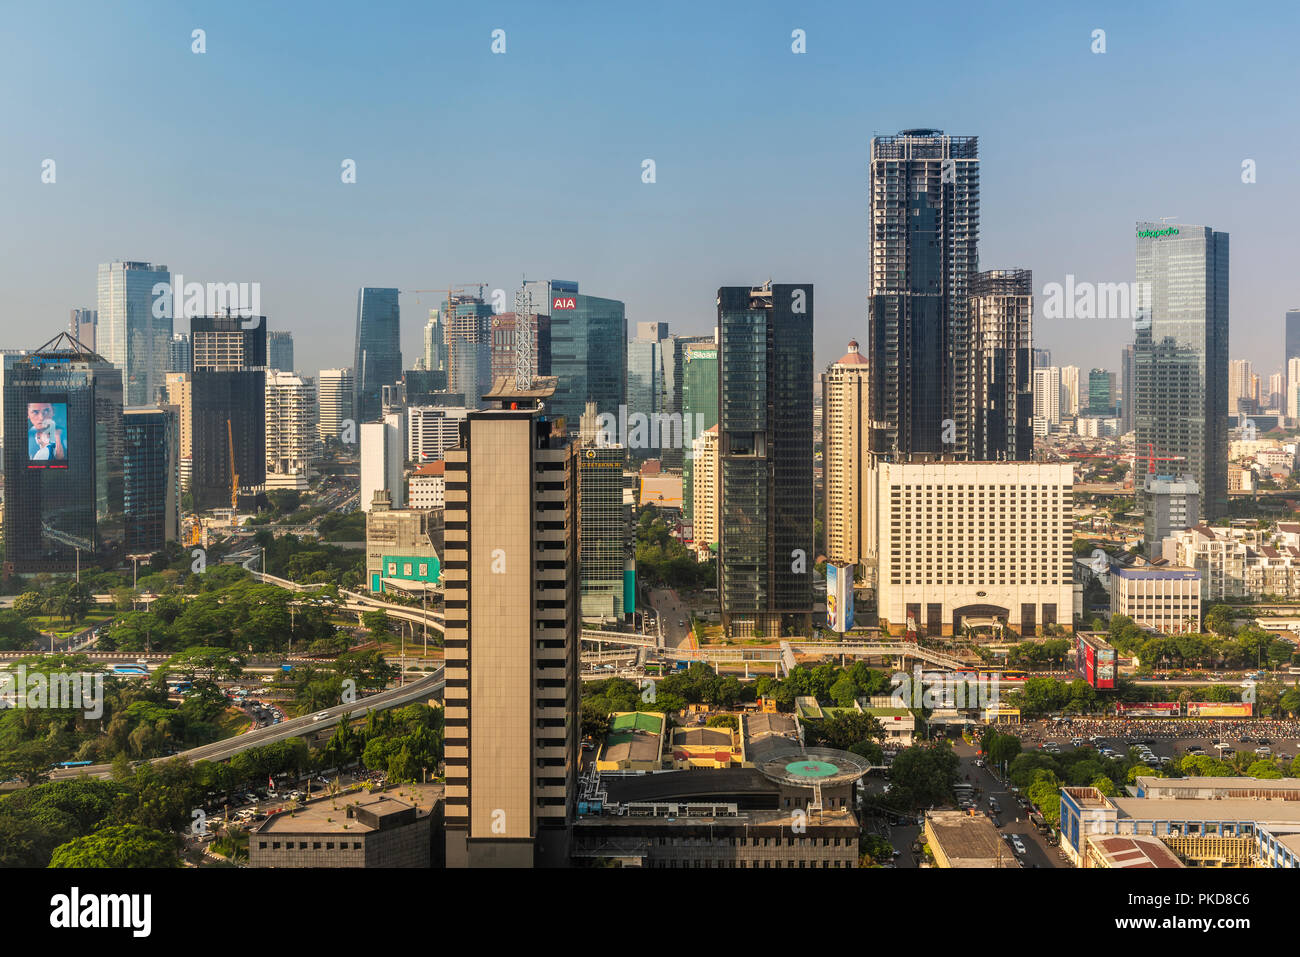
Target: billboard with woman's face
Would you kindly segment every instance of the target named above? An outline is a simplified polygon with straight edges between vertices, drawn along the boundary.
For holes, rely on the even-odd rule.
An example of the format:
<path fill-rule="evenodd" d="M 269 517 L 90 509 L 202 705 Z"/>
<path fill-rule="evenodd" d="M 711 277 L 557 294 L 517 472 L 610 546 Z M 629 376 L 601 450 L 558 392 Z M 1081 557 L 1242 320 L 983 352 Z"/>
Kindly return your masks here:
<path fill-rule="evenodd" d="M 63 401 L 41 400 L 27 403 L 28 436 L 28 468 L 66 468 L 68 455 L 67 402 Z"/>

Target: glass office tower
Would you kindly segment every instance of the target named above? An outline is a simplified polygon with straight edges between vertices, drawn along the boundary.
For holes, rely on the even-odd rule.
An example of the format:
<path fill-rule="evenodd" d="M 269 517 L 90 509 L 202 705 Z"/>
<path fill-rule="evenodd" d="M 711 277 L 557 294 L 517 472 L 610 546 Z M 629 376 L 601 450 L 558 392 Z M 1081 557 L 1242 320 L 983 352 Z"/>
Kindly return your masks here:
<path fill-rule="evenodd" d="M 1152 446 L 1155 456 L 1182 456 L 1185 460 L 1165 462 L 1158 471 L 1193 475 L 1201 490 L 1201 515 L 1207 521 L 1225 515 L 1227 504 L 1228 359 L 1229 321 L 1229 235 L 1207 227 L 1141 222 L 1137 224 L 1138 311 L 1134 359 L 1136 440 L 1139 462 Z M 1138 486 L 1139 502 L 1145 504 L 1145 494 Z"/>
<path fill-rule="evenodd" d="M 718 377 L 718 347 L 712 340 L 684 343 L 681 349 L 682 363 L 681 382 L 681 405 L 684 435 L 689 421 L 689 433 L 693 440 L 718 423 L 719 382 Z M 689 522 L 693 519 L 693 491 L 694 461 L 692 455 L 684 455 L 682 464 L 683 474 L 683 515 Z"/>
<path fill-rule="evenodd" d="M 813 284 L 767 284 L 759 287 L 724 287 L 718 290 L 721 523 L 719 573 L 719 592 L 724 630 L 733 635 L 807 633 L 811 627 L 814 500 L 813 477 Z"/>
<path fill-rule="evenodd" d="M 966 458 L 972 455 L 969 284 L 978 268 L 979 185 L 978 140 L 972 136 L 949 136 L 936 129 L 914 129 L 872 139 L 869 169 L 869 349 L 873 418 L 883 423 L 872 446 L 877 451 L 899 455 L 914 453 L 947 453 Z M 954 442 L 945 443 L 944 421 L 952 419 Z"/>
<path fill-rule="evenodd" d="M 610 623 L 622 620 L 624 603 L 624 572 L 629 554 L 629 521 L 623 493 L 623 466 L 625 451 L 620 445 L 604 446 L 587 445 L 579 450 L 578 460 L 580 527 L 580 586 L 582 618 Z"/>
<path fill-rule="evenodd" d="M 243 325 L 250 320 L 228 317 L 195 317 L 190 321 L 194 368 L 191 374 L 192 468 L 190 487 L 196 510 L 233 507 L 234 486 L 253 489 L 264 484 L 266 471 L 266 320 L 260 316 L 252 329 Z M 233 440 L 234 473 L 230 472 Z"/>
<path fill-rule="evenodd" d="M 597 413 L 618 417 L 619 407 L 626 404 L 626 353 L 627 333 L 624 302 L 579 294 L 576 282 L 553 280 L 548 283 L 528 283 L 527 287 L 533 295 L 534 309 L 542 310 L 539 301 L 550 311 L 551 345 L 551 371 L 559 383 L 550 405 L 552 415 L 565 417 L 568 432 L 575 433 L 588 400 L 597 403 Z"/>
<path fill-rule="evenodd" d="M 113 365 L 63 334 L 7 367 L 4 389 L 5 565 L 12 572 L 69 571 L 89 561 L 114 562 L 122 549 L 123 470 L 122 372 Z"/>
<path fill-rule="evenodd" d="M 155 316 L 155 285 L 161 283 L 171 284 L 171 275 L 167 267 L 141 262 L 115 261 L 99 265 L 97 285 L 97 352 L 122 371 L 126 405 L 145 405 L 155 401 L 157 389 L 163 385 L 170 366 L 173 325 L 171 309 L 159 309 L 165 316 Z"/>
<path fill-rule="evenodd" d="M 294 346 L 291 332 L 282 330 L 267 332 L 267 368 L 287 372 L 294 372 Z"/>
<path fill-rule="evenodd" d="M 400 312 L 397 289 L 364 287 L 359 290 L 358 297 L 354 359 L 354 412 L 358 423 L 378 419 L 382 408 L 382 387 L 400 382 L 402 374 L 402 360 L 400 346 Z"/>
<path fill-rule="evenodd" d="M 124 538 L 126 554 L 154 553 L 161 550 L 167 542 L 177 539 L 179 526 L 179 424 L 174 410 L 165 408 L 140 408 L 124 410 L 124 451 L 123 464 L 125 533 Z"/>

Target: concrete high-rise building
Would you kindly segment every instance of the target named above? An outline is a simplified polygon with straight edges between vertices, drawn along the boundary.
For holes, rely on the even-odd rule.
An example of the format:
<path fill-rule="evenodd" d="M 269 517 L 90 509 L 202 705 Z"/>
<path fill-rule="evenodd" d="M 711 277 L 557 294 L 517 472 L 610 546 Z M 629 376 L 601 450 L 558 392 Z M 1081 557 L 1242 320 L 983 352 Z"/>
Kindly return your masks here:
<path fill-rule="evenodd" d="M 390 493 L 391 508 L 400 509 L 405 505 L 404 467 L 406 460 L 407 438 L 407 418 L 405 410 L 391 410 L 384 412 L 380 420 L 360 423 L 360 506 L 365 511 L 369 511 L 376 491 L 385 490 Z"/>
<path fill-rule="evenodd" d="M 1088 380 L 1088 400 L 1087 404 L 1088 414 L 1095 416 L 1109 416 L 1114 414 L 1114 404 L 1112 392 L 1112 375 L 1108 370 L 1095 368 L 1089 371 Z"/>
<path fill-rule="evenodd" d="M 720 540 L 720 494 L 719 437 L 718 428 L 716 424 L 703 431 L 693 442 L 691 462 L 693 466 L 691 476 L 693 510 L 692 521 L 693 548 L 701 559 L 715 556 Z"/>
<path fill-rule="evenodd" d="M 1026 268 L 982 271 L 971 276 L 969 355 L 966 364 L 969 386 L 963 396 L 967 404 L 965 417 L 969 425 L 968 453 L 975 460 L 1029 460 L 1033 449 L 1033 404 L 1031 367 L 1032 311 L 1032 272 Z"/>
<path fill-rule="evenodd" d="M 1185 474 L 1181 476 L 1148 474 L 1144 476 L 1143 486 L 1148 502 L 1145 512 L 1144 535 L 1149 557 L 1153 560 L 1165 557 L 1162 553 L 1164 539 L 1186 529 L 1194 527 L 1200 520 L 1199 502 L 1200 490 L 1193 476 Z"/>
<path fill-rule="evenodd" d="M 98 313 L 96 309 L 84 308 L 73 308 L 71 312 L 69 331 L 72 337 L 77 340 L 91 352 L 96 351 Z"/>
<path fill-rule="evenodd" d="M 408 439 L 407 460 L 419 464 L 442 460 L 446 452 L 459 444 L 459 433 L 461 424 L 472 410 L 466 407 L 448 406 L 412 406 L 407 408 L 408 422 Z"/>
<path fill-rule="evenodd" d="M 395 288 L 380 288 L 364 287 L 359 290 L 358 296 L 354 358 L 354 385 L 353 416 L 358 422 L 375 421 L 382 411 L 382 390 L 385 385 L 394 385 L 400 381 L 403 369 L 400 345 L 400 322 L 399 291 Z"/>
<path fill-rule="evenodd" d="M 122 372 L 63 333 L 28 354 L 5 359 L 4 404 L 4 511 L 5 567 L 10 572 L 74 571 L 80 563 L 117 560 L 123 544 L 123 477 Z"/>
<path fill-rule="evenodd" d="M 313 414 L 316 403 L 314 382 L 287 371 L 266 370 L 266 484 L 268 488 L 303 489 L 308 488 L 308 475 L 318 442 Z"/>
<path fill-rule="evenodd" d="M 1121 382 L 1122 386 L 1120 411 L 1121 425 L 1121 433 L 1133 432 L 1135 419 L 1134 415 L 1135 393 L 1134 363 L 1135 351 L 1135 344 L 1129 343 L 1123 347 L 1121 359 Z"/>
<path fill-rule="evenodd" d="M 172 408 L 143 408 L 125 409 L 123 415 L 124 448 L 123 463 L 124 513 L 124 543 L 126 555 L 153 553 L 161 551 L 167 542 L 177 540 L 180 528 L 179 433 L 176 410 Z"/>
<path fill-rule="evenodd" d="M 718 290 L 721 512 L 719 578 L 719 595 L 724 629 L 731 635 L 784 634 L 789 628 L 805 634 L 811 629 L 814 501 L 813 476 L 813 284 L 767 284 L 757 287 L 723 287 Z"/>
<path fill-rule="evenodd" d="M 1264 403 L 1267 409 L 1280 412 L 1285 415 L 1285 388 L 1286 376 L 1285 372 L 1269 374 L 1267 389 L 1267 401 Z"/>
<path fill-rule="evenodd" d="M 1300 357 L 1288 359 L 1287 366 L 1287 390 L 1284 407 L 1286 416 L 1291 419 L 1300 419 Z"/>
<path fill-rule="evenodd" d="M 192 478 L 193 453 L 192 434 L 192 378 L 189 372 L 167 374 L 164 387 L 164 400 L 166 405 L 177 410 L 179 472 L 180 489 L 182 493 L 189 491 Z"/>
<path fill-rule="evenodd" d="M 352 406 L 354 391 L 353 373 L 351 369 L 322 369 L 318 375 L 319 435 L 322 442 L 343 440 L 344 422 L 353 421 L 352 434 L 355 438 L 355 419 Z"/>
<path fill-rule="evenodd" d="M 933 129 L 911 129 L 871 139 L 869 173 L 869 348 L 874 418 L 883 424 L 875 446 L 878 451 L 902 455 L 923 452 L 970 456 L 972 427 L 970 419 L 970 284 L 978 268 L 979 198 L 978 137 L 950 136 Z"/>
<path fill-rule="evenodd" d="M 579 765 L 579 642 L 577 452 L 554 417 L 536 407 L 553 397 L 554 378 L 538 380 L 530 390 L 515 390 L 513 378 L 500 380 L 490 395 L 496 407 L 472 413 L 465 423 L 462 446 L 446 456 L 446 825 L 448 867 L 567 865 Z"/>
<path fill-rule="evenodd" d="M 294 360 L 294 346 L 292 333 L 288 331 L 268 331 L 267 342 L 267 364 L 269 369 L 292 373 L 295 369 Z"/>
<path fill-rule="evenodd" d="M 1243 399 L 1254 400 L 1253 387 L 1254 374 L 1252 362 L 1245 360 L 1230 360 L 1228 371 L 1228 412 L 1234 414 L 1243 411 L 1242 404 Z M 1244 411 L 1257 411 L 1252 408 Z"/>
<path fill-rule="evenodd" d="M 179 332 L 172 335 L 169 346 L 168 373 L 188 373 L 192 368 L 192 348 L 189 333 Z"/>
<path fill-rule="evenodd" d="M 1033 425 L 1035 435 L 1046 436 L 1061 424 L 1061 402 L 1064 391 L 1061 385 L 1059 368 L 1055 367 L 1035 368 L 1033 375 Z"/>
<path fill-rule="evenodd" d="M 865 470 L 869 459 L 870 424 L 870 384 L 867 359 L 860 354 L 856 340 L 850 340 L 846 354 L 830 365 L 822 376 L 823 419 L 823 473 L 824 477 L 826 556 L 835 565 L 854 565 L 856 581 L 867 581 L 870 563 L 868 544 L 864 538 L 867 522 L 865 511 L 870 505 L 864 493 Z"/>
<path fill-rule="evenodd" d="M 465 406 L 479 409 L 483 404 L 482 396 L 490 389 L 492 382 L 492 306 L 480 297 L 465 295 L 453 295 L 449 303 L 444 303 L 443 313 L 446 325 L 448 387 L 451 392 L 463 394 Z"/>
<path fill-rule="evenodd" d="M 1186 457 L 1178 469 L 1193 476 L 1201 490 L 1202 517 L 1212 520 L 1225 514 L 1227 505 L 1228 355 L 1229 323 L 1229 236 L 1207 227 L 1144 222 L 1137 224 L 1137 277 L 1140 302 L 1136 334 L 1135 375 L 1136 386 L 1135 421 L 1137 449 L 1153 446 L 1156 455 Z M 1139 489 L 1140 505 L 1145 494 Z"/>
<path fill-rule="evenodd" d="M 501 377 L 512 377 L 516 375 L 519 358 L 517 344 L 519 331 L 522 327 L 514 312 L 505 312 L 490 316 L 490 368 L 491 382 Z M 537 376 L 549 376 L 551 367 L 550 316 L 531 313 L 527 326 L 531 329 L 533 342 L 529 354 L 532 361 L 532 375 Z"/>
<path fill-rule="evenodd" d="M 266 317 L 256 317 L 251 326 L 249 319 L 230 316 L 206 317 L 198 316 L 191 319 L 192 370 L 191 375 L 191 440 L 192 454 L 190 488 L 196 510 L 232 507 L 232 486 L 256 489 L 264 484 L 266 468 L 266 409 L 265 405 Z M 233 441 L 234 474 L 230 473 Z"/>
<path fill-rule="evenodd" d="M 578 293 L 578 282 L 563 280 L 525 282 L 525 288 L 538 312 L 549 312 L 550 319 L 552 360 L 550 369 L 557 380 L 556 392 L 551 401 L 551 409 L 555 415 L 565 417 L 568 432 L 576 432 L 588 401 L 596 401 L 598 414 L 618 417 L 620 406 L 627 405 L 627 327 L 624 302 Z"/>
<path fill-rule="evenodd" d="M 1052 365 L 1051 356 L 1051 350 L 1047 349 L 1035 348 L 1033 350 L 1032 367 L 1035 369 L 1048 367 Z"/>
<path fill-rule="evenodd" d="M 878 461 L 870 468 L 867 484 L 875 503 L 870 534 L 877 540 L 879 615 L 882 627 L 931 635 L 961 634 L 964 626 L 999 623 L 1032 637 L 1039 625 L 1073 626 L 1072 513 L 1073 465 L 1033 463 L 896 462 Z"/>
<path fill-rule="evenodd" d="M 97 283 L 97 352 L 123 372 L 124 400 L 127 406 L 146 405 L 156 400 L 156 389 L 163 384 L 171 359 L 170 346 L 173 331 L 172 310 L 163 306 L 172 299 L 168 295 L 162 304 L 156 302 L 161 296 L 154 291 L 157 284 L 166 284 L 170 289 L 171 275 L 167 267 L 141 262 L 114 261 L 99 265 Z"/>
<path fill-rule="evenodd" d="M 1080 412 L 1080 369 L 1076 366 L 1062 366 L 1060 370 L 1060 380 L 1062 393 L 1060 404 L 1062 417 L 1069 416 L 1077 416 Z"/>
<path fill-rule="evenodd" d="M 714 340 L 684 343 L 682 347 L 681 402 L 684 436 L 686 431 L 685 424 L 689 422 L 692 442 L 708 429 L 717 425 L 719 420 L 718 407 L 719 389 L 718 368 L 718 347 Z M 693 502 L 694 488 L 692 477 L 694 467 L 692 455 L 683 455 L 683 515 L 689 521 L 693 519 Z"/>

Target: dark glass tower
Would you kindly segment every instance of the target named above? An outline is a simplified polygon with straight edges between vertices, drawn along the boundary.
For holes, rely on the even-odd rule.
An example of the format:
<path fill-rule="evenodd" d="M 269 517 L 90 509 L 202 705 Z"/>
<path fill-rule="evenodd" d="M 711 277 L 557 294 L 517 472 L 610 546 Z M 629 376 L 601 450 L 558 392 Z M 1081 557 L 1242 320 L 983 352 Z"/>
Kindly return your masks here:
<path fill-rule="evenodd" d="M 153 553 L 162 549 L 166 542 L 177 538 L 179 527 L 179 426 L 174 409 L 141 408 L 124 410 L 125 453 L 123 459 L 124 481 L 125 545 L 127 554 Z"/>
<path fill-rule="evenodd" d="M 400 313 L 397 289 L 364 287 L 359 290 L 358 298 L 354 362 L 354 414 L 358 423 L 376 420 L 382 412 L 382 386 L 398 383 L 402 376 L 402 360 L 400 348 Z"/>
<path fill-rule="evenodd" d="M 1029 461 L 1033 448 L 1032 345 L 1032 273 L 1025 268 L 978 272 L 972 279 L 970 378 L 968 417 L 971 425 L 970 458 L 979 461 Z"/>
<path fill-rule="evenodd" d="M 806 634 L 811 625 L 813 562 L 813 284 L 767 284 L 759 287 L 724 287 L 718 290 L 721 525 L 719 588 L 724 628 L 733 635 L 752 634 L 756 628 L 772 636 L 793 629 Z"/>
<path fill-rule="evenodd" d="M 196 510 L 231 507 L 235 477 L 240 488 L 260 486 L 265 483 L 266 422 L 265 415 L 266 318 L 256 317 L 254 328 L 245 328 L 244 324 L 254 320 L 223 317 L 196 317 L 192 319 L 193 369 L 191 375 L 192 437 L 192 471 L 190 488 Z M 232 439 L 235 476 L 230 470 Z"/>
<path fill-rule="evenodd" d="M 588 401 L 597 403 L 597 413 L 619 417 L 619 407 L 627 404 L 627 330 L 624 302 L 579 294 L 577 281 L 552 280 L 525 283 L 535 310 L 550 314 L 551 371 L 559 383 L 550 404 L 551 414 L 565 417 L 567 432 L 575 434 Z"/>
<path fill-rule="evenodd" d="M 883 423 L 873 442 L 873 450 L 900 455 L 922 452 L 972 457 L 970 283 L 978 268 L 979 180 L 977 137 L 945 135 L 939 130 L 915 129 L 872 139 L 869 172 L 870 221 L 869 280 L 869 355 L 872 395 L 872 418 Z"/>
<path fill-rule="evenodd" d="M 1137 224 L 1138 313 L 1134 359 L 1136 440 L 1139 463 L 1152 446 L 1155 456 L 1182 456 L 1186 460 L 1164 463 L 1164 471 L 1193 474 L 1201 490 L 1201 516 L 1209 521 L 1225 514 L 1227 506 L 1228 358 L 1229 322 L 1229 235 L 1206 227 L 1143 222 Z M 1139 501 L 1145 504 L 1145 495 L 1137 482 Z"/>
<path fill-rule="evenodd" d="M 6 370 L 4 390 L 5 551 L 6 567 L 13 572 L 69 571 L 92 560 L 114 562 L 122 549 L 123 472 L 122 371 L 63 334 L 15 361 Z"/>

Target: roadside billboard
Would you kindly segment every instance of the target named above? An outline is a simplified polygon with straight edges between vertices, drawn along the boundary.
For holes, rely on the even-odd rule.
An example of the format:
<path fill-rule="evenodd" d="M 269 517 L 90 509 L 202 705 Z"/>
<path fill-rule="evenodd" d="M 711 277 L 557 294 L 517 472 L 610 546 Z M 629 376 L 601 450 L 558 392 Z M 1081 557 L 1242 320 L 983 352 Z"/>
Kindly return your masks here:
<path fill-rule="evenodd" d="M 1122 703 L 1117 704 L 1117 715 L 1121 717 L 1154 717 L 1161 718 L 1178 717 L 1182 714 L 1179 702 L 1175 702 L 1139 703 L 1126 704 Z"/>
<path fill-rule="evenodd" d="M 1187 702 L 1187 717 L 1213 718 L 1230 717 L 1251 717 L 1253 713 L 1253 702 Z"/>

